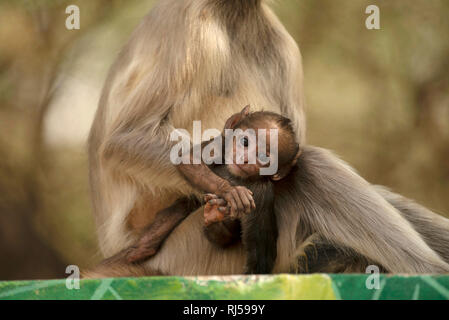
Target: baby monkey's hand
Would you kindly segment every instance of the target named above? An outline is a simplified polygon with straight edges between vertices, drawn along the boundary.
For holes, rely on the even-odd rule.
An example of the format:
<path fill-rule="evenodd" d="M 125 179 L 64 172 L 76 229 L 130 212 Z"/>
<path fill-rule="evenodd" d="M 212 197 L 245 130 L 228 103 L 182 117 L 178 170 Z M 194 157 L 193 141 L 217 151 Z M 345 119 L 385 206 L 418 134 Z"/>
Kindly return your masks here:
<path fill-rule="evenodd" d="M 247 188 L 243 186 L 233 186 L 229 185 L 224 187 L 216 193 L 218 197 L 225 201 L 230 211 L 230 216 L 233 218 L 240 218 L 242 214 L 248 214 L 257 207 L 256 206 L 253 197 L 253 193 Z"/>

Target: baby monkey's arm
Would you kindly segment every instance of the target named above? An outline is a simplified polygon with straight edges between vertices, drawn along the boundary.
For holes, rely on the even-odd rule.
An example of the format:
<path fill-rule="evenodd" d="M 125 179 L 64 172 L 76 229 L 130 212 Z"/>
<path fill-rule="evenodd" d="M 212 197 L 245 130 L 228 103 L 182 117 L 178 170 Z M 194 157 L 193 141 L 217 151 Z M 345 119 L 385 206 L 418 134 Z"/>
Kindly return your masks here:
<path fill-rule="evenodd" d="M 234 186 L 226 179 L 219 176 L 207 165 L 200 159 L 202 163 L 194 164 L 194 151 L 195 147 L 193 147 L 188 155 L 189 158 L 186 164 L 182 163 L 176 166 L 178 169 L 190 184 L 198 190 L 209 193 L 215 194 L 226 200 L 232 215 L 235 216 L 250 212 L 254 207 L 254 201 L 252 196 L 252 192 L 243 186 Z M 218 143 L 217 148 L 223 148 L 225 141 L 223 136 L 220 136 L 219 139 L 214 139 L 210 141 L 203 142 L 200 146 L 203 151 L 206 146 Z M 224 161 L 224 150 L 222 150 L 222 154 L 214 154 L 215 160 Z"/>

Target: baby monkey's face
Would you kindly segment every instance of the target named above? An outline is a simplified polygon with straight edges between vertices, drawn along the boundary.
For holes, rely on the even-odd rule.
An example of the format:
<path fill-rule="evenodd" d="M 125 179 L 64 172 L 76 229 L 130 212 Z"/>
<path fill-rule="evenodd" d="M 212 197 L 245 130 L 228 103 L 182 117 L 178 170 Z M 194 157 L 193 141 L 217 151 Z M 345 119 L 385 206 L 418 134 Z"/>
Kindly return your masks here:
<path fill-rule="evenodd" d="M 260 176 L 260 169 L 268 167 L 274 163 L 277 163 L 277 152 L 272 152 L 272 138 L 277 138 L 269 136 L 274 132 L 270 129 L 278 130 L 278 128 L 272 125 L 266 124 L 262 126 L 252 127 L 242 127 L 234 129 L 235 134 L 232 141 L 233 144 L 231 153 L 232 161 L 227 161 L 227 168 L 232 175 L 243 178 L 254 178 Z M 260 132 L 258 129 L 266 129 Z"/>
<path fill-rule="evenodd" d="M 226 122 L 224 130 L 225 140 L 225 161 L 228 171 L 233 175 L 244 179 L 249 178 L 255 178 L 270 177 L 274 182 L 283 179 L 291 170 L 296 163 L 300 154 L 300 147 L 296 142 L 295 133 L 290 120 L 276 113 L 259 111 L 259 112 L 250 113 L 248 105 L 241 112 L 230 117 Z"/>

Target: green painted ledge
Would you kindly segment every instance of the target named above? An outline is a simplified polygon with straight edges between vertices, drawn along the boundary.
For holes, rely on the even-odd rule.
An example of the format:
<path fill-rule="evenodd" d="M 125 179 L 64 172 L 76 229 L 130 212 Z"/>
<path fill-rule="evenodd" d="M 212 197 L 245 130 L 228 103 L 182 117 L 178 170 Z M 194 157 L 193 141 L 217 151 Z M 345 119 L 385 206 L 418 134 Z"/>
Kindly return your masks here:
<path fill-rule="evenodd" d="M 449 299 L 449 276 L 429 276 L 381 275 L 379 289 L 370 290 L 366 288 L 366 282 L 368 275 L 337 275 L 315 274 L 309 275 L 240 276 L 214 277 L 169 277 L 123 278 L 95 280 L 91 279 L 80 281 L 80 289 L 66 289 L 66 280 L 30 281 L 22 281 L 0 282 L 0 300 L 15 299 L 25 299 L 29 300 L 46 299 L 92 300 L 111 299 L 202 300 L 255 300 L 259 299 L 263 300 L 340 299 L 439 299 Z"/>

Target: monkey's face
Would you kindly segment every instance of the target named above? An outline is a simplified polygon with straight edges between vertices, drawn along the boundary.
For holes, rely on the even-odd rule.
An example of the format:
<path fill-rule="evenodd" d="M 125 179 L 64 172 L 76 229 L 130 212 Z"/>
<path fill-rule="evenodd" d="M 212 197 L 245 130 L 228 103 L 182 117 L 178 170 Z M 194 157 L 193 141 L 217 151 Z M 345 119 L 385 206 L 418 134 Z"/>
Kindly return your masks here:
<path fill-rule="evenodd" d="M 271 156 L 270 149 L 270 129 L 266 130 L 266 137 L 257 132 L 259 128 L 252 128 L 242 127 L 233 138 L 232 143 L 232 148 L 231 159 L 228 158 L 227 165 L 228 171 L 233 175 L 242 178 L 254 178 L 260 176 L 260 169 L 263 168 L 269 167 L 272 162 L 278 160 Z"/>

